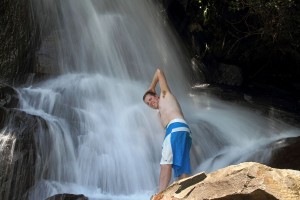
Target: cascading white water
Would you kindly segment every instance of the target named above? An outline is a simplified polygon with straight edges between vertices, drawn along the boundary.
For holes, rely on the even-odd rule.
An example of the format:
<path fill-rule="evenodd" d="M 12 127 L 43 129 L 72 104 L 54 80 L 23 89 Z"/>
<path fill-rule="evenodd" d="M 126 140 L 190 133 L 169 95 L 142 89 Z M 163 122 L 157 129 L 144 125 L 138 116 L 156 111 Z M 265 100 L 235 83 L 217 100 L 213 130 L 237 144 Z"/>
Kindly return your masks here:
<path fill-rule="evenodd" d="M 49 71 L 61 72 L 59 76 L 26 88 L 20 88 L 21 109 L 28 113 L 42 117 L 48 124 L 36 137 L 38 152 L 36 178 L 36 184 L 30 192 L 29 199 L 40 200 L 58 193 L 82 193 L 93 199 L 148 199 L 156 190 L 158 178 L 161 144 L 164 136 L 156 112 L 145 106 L 141 98 L 151 81 L 156 68 L 160 66 L 165 72 L 173 93 L 178 97 L 193 133 L 192 161 L 194 173 L 204 170 L 211 171 L 230 164 L 245 161 L 258 148 L 280 137 L 299 135 L 299 130 L 292 130 L 283 123 L 277 123 L 276 119 L 266 118 L 240 107 L 227 104 L 205 95 L 192 94 L 185 73 L 190 66 L 170 27 L 162 21 L 159 10 L 152 1 L 132 0 L 128 1 L 112 0 L 66 0 L 62 1 L 46 0 L 34 1 L 34 7 L 41 21 L 48 21 L 53 27 L 45 27 L 41 24 L 43 38 L 56 35 L 58 39 L 57 51 L 59 56 L 58 67 Z"/>
<path fill-rule="evenodd" d="M 149 191 L 154 189 L 156 184 L 155 176 L 157 173 L 156 158 L 159 154 L 159 138 L 159 126 L 154 117 L 146 108 L 142 103 L 139 92 L 143 90 L 140 83 L 126 80 L 117 81 L 112 78 L 105 77 L 99 74 L 69 74 L 48 81 L 31 88 L 21 90 L 23 101 L 23 109 L 30 114 L 39 115 L 47 121 L 49 133 L 41 133 L 37 136 L 40 153 L 38 177 L 39 183 L 32 193 L 31 199 L 41 199 L 57 193 L 85 193 L 89 190 L 98 191 L 97 195 L 104 193 L 115 194 L 133 194 L 137 192 Z M 83 185 L 86 189 L 77 189 Z M 154 120 L 154 124 L 149 123 Z M 39 193 L 44 190 L 44 194 Z"/>

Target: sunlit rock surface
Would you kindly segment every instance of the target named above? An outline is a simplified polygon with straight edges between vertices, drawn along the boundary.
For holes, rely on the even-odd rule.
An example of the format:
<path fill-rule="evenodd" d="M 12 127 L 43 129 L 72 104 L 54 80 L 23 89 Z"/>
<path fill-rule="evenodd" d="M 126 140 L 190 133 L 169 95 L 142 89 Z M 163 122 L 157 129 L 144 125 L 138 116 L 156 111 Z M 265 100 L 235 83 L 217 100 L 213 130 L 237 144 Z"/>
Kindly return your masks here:
<path fill-rule="evenodd" d="M 201 174 L 198 174 L 192 177 L 176 182 L 170 186 L 164 191 L 152 197 L 152 200 L 162 200 L 193 199 L 202 200 L 206 199 L 215 200 L 235 200 L 239 199 L 256 200 L 260 199 L 267 200 L 300 200 L 300 171 L 293 170 L 279 169 L 272 168 L 258 163 L 251 162 L 247 162 L 236 165 L 230 166 L 209 174 L 207 176 L 204 180 L 195 183 L 190 179 L 196 179 L 205 175 Z"/>

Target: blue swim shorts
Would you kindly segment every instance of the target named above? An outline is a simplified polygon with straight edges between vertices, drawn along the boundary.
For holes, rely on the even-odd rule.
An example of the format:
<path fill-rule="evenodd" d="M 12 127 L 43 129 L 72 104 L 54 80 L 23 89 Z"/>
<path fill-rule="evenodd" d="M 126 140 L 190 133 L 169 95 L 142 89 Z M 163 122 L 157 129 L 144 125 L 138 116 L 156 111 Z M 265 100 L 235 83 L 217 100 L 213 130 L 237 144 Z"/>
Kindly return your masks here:
<path fill-rule="evenodd" d="M 166 132 L 162 147 L 162 156 L 160 164 L 171 164 L 174 171 L 174 177 L 178 177 L 183 174 L 191 174 L 190 163 L 190 156 L 189 154 L 192 142 L 191 136 L 191 132 L 185 120 L 181 119 L 175 119 L 171 120 L 166 128 Z"/>

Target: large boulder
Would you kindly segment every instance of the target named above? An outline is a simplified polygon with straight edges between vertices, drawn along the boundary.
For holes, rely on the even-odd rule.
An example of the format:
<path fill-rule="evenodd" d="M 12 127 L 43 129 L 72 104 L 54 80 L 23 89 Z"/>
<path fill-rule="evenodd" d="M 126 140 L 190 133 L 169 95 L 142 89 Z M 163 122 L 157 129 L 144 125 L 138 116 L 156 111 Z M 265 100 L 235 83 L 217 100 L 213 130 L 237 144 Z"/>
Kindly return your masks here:
<path fill-rule="evenodd" d="M 300 171 L 283 169 L 275 169 L 258 163 L 250 162 L 238 164 L 224 168 L 212 173 L 208 174 L 206 178 L 202 173 L 196 175 L 192 177 L 175 182 L 164 191 L 152 197 L 152 200 L 177 200 L 182 199 L 204 200 L 208 199 L 213 200 L 300 200 Z M 201 180 L 196 182 L 190 180 L 195 180 L 197 179 Z"/>
<path fill-rule="evenodd" d="M 273 168 L 284 169 L 300 170 L 300 136 L 296 137 L 281 138 L 261 148 L 258 148 L 255 153 L 251 154 L 253 155 L 246 160 L 248 161 L 255 161 L 269 166 Z"/>
<path fill-rule="evenodd" d="M 33 65 L 35 60 L 35 50 L 39 43 L 37 26 L 34 21 L 34 17 L 32 13 L 31 6 L 31 1 L 27 0 L 23 1 L 15 0 L 0 0 L 0 27 L 1 31 L 0 38 L 0 81 L 7 83 L 14 84 L 19 81 L 26 81 L 24 80 L 20 80 L 24 78 L 24 74 L 32 72 Z"/>
<path fill-rule="evenodd" d="M 278 140 L 275 142 L 271 144 L 272 152 L 271 158 L 270 159 L 267 165 L 276 168 L 285 169 L 289 169 L 300 170 L 300 137 L 294 137 L 292 138 L 286 138 Z"/>
<path fill-rule="evenodd" d="M 45 121 L 39 117 L 30 115 L 17 109 L 0 107 L 0 200 L 14 200 L 27 199 L 27 190 L 34 185 L 36 164 L 36 151 L 35 136 L 42 126 L 46 126 Z"/>

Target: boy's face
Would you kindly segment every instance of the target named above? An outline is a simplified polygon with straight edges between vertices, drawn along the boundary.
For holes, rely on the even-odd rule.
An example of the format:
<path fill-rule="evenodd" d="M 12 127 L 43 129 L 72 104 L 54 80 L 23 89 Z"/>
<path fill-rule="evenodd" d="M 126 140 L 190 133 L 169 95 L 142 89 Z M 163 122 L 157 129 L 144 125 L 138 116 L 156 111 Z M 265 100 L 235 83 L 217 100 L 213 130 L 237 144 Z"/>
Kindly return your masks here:
<path fill-rule="evenodd" d="M 154 96 L 150 94 L 147 94 L 144 100 L 145 103 L 149 106 L 154 109 L 158 109 L 159 107 L 159 96 L 156 95 Z"/>

